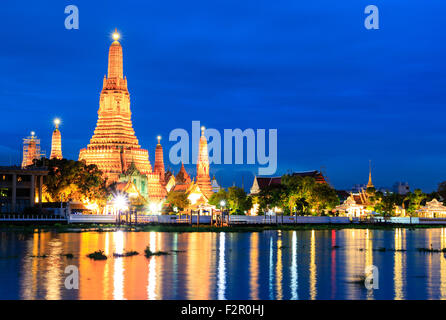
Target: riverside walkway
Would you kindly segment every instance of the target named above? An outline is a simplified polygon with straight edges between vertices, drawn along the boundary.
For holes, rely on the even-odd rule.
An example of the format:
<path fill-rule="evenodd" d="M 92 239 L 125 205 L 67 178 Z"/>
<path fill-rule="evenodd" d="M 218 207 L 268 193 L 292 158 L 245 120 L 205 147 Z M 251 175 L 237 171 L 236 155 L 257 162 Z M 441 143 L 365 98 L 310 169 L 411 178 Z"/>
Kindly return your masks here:
<path fill-rule="evenodd" d="M 25 223 L 29 224 L 38 223 L 98 224 L 158 224 L 181 225 L 189 224 L 211 225 L 216 223 L 217 216 L 203 215 L 96 215 L 89 215 L 71 214 L 67 217 L 54 215 L 18 215 L 4 214 L 0 216 L 0 223 L 6 224 Z M 382 218 L 384 217 L 374 217 L 371 219 L 364 219 L 345 217 L 313 216 L 280 216 L 282 215 L 260 216 L 227 215 L 220 218 L 225 226 L 238 225 L 277 225 L 308 224 L 359 224 L 363 223 L 372 224 L 402 224 L 415 225 L 419 224 L 426 225 L 446 225 L 446 219 L 438 218 L 398 217 Z"/>

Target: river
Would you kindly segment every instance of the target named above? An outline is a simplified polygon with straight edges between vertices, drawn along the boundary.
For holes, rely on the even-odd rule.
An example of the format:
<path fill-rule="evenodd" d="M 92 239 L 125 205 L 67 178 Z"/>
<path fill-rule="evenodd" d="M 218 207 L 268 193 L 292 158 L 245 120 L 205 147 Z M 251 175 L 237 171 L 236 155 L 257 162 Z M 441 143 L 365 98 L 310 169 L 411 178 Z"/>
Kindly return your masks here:
<path fill-rule="evenodd" d="M 188 233 L 150 232 L 85 232 L 73 233 L 39 232 L 28 234 L 13 232 L 0 232 L 0 299 L 269 299 L 280 300 L 299 299 L 303 300 L 318 299 L 446 299 L 446 259 L 443 252 L 426 253 L 420 252 L 416 248 L 446 249 L 446 228 L 416 229 L 372 230 L 362 229 L 246 232 L 233 233 L 193 232 Z M 372 265 L 377 267 L 376 282 L 379 288 L 367 290 L 363 282 L 365 268 Z M 64 272 L 68 266 L 74 266 L 79 274 L 79 287 L 72 289 L 66 288 L 65 279 L 71 275 Z M 97 250 L 103 250 L 108 259 L 95 261 L 86 256 Z M 167 251 L 168 255 L 145 257 L 143 252 L 147 246 L 153 251 Z M 139 251 L 139 256 L 114 258 L 112 253 L 121 253 L 132 250 Z M 73 258 L 67 258 L 64 254 L 73 254 Z"/>

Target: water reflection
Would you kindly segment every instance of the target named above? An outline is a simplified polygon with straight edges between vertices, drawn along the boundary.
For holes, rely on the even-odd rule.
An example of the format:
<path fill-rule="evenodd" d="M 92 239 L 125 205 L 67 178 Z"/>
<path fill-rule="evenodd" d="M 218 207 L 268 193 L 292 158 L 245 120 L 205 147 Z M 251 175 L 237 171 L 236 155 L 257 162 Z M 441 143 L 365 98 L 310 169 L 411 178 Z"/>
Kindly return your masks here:
<path fill-rule="evenodd" d="M 418 247 L 446 248 L 446 228 L 411 230 L 400 228 L 393 230 L 367 230 L 295 231 L 285 232 L 269 231 L 257 233 L 193 233 L 93 232 L 60 234 L 54 233 L 34 233 L 26 236 L 13 233 L 1 233 L 0 257 L 19 256 L 15 259 L 0 259 L 0 277 L 2 284 L 0 299 L 254 299 L 446 299 L 446 260 L 443 252 L 425 253 L 417 251 Z M 379 290 L 366 290 L 362 282 L 357 280 L 363 276 L 365 267 L 376 264 L 380 272 Z M 79 266 L 80 290 L 69 290 L 64 287 L 65 269 L 69 265 Z M 92 261 L 86 255 L 102 249 L 109 259 L 102 261 Z M 147 245 L 151 251 L 168 251 L 169 255 L 146 258 L 143 253 Z M 112 253 L 121 253 L 132 250 L 139 251 L 139 256 L 114 258 Z M 73 260 L 65 257 L 68 252 L 74 254 Z"/>
<path fill-rule="evenodd" d="M 405 237 L 405 229 L 397 228 L 394 233 L 394 250 L 395 248 L 394 257 L 394 277 L 395 295 L 394 300 L 404 300 L 404 288 L 403 288 L 405 276 L 405 257 L 406 255 L 401 251 L 405 249 L 404 243 Z"/>
<path fill-rule="evenodd" d="M 218 267 L 218 300 L 225 300 L 226 281 L 225 266 L 225 234 L 223 231 L 221 234 L 220 232 L 219 243 L 219 249 L 218 260 L 219 258 Z"/>
<path fill-rule="evenodd" d="M 297 256 L 297 236 L 296 231 L 292 231 L 292 250 L 291 265 L 290 269 L 291 277 L 291 282 L 290 286 L 291 294 L 291 300 L 298 300 L 298 277 Z"/>
<path fill-rule="evenodd" d="M 274 264 L 273 261 L 273 250 L 274 252 L 273 245 L 273 239 L 274 238 L 270 237 L 269 248 L 269 274 L 268 281 L 269 287 L 269 298 L 270 300 L 274 300 L 274 296 L 273 277 Z"/>
<path fill-rule="evenodd" d="M 157 256 L 153 256 L 149 258 L 148 267 L 147 293 L 147 299 L 150 300 L 154 300 L 157 298 L 156 291 L 156 279 L 157 277 L 156 272 L 156 268 Z M 157 233 L 153 232 L 150 232 L 149 244 L 148 246 L 151 252 L 156 252 L 157 250 L 156 239 Z"/>
<path fill-rule="evenodd" d="M 315 230 L 311 231 L 310 252 L 310 299 L 315 301 L 317 292 L 316 285 L 316 276 L 317 272 L 316 265 L 316 245 Z"/>

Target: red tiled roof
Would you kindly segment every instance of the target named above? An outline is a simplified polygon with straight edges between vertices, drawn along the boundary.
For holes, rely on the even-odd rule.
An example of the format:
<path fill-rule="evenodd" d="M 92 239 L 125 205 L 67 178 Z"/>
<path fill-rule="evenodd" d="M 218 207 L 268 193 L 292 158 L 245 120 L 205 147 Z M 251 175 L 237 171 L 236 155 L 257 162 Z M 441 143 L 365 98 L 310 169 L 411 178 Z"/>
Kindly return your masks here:
<path fill-rule="evenodd" d="M 281 183 L 281 177 L 257 177 L 257 181 L 260 189 L 262 189 L 271 185 L 276 185 Z"/>

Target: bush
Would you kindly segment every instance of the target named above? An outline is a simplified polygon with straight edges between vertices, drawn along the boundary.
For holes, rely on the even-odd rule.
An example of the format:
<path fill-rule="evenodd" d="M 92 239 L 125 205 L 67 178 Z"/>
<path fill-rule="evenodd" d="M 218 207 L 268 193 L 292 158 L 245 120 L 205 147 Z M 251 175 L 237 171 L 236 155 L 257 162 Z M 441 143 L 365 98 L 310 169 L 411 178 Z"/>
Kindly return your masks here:
<path fill-rule="evenodd" d="M 102 250 L 99 250 L 87 255 L 90 259 L 97 260 L 106 260 L 107 258 L 107 257 Z"/>
<path fill-rule="evenodd" d="M 148 258 L 152 256 L 158 256 L 165 255 L 169 255 L 169 253 L 167 252 L 162 251 L 152 252 L 149 247 L 148 245 L 145 250 L 145 256 Z"/>

